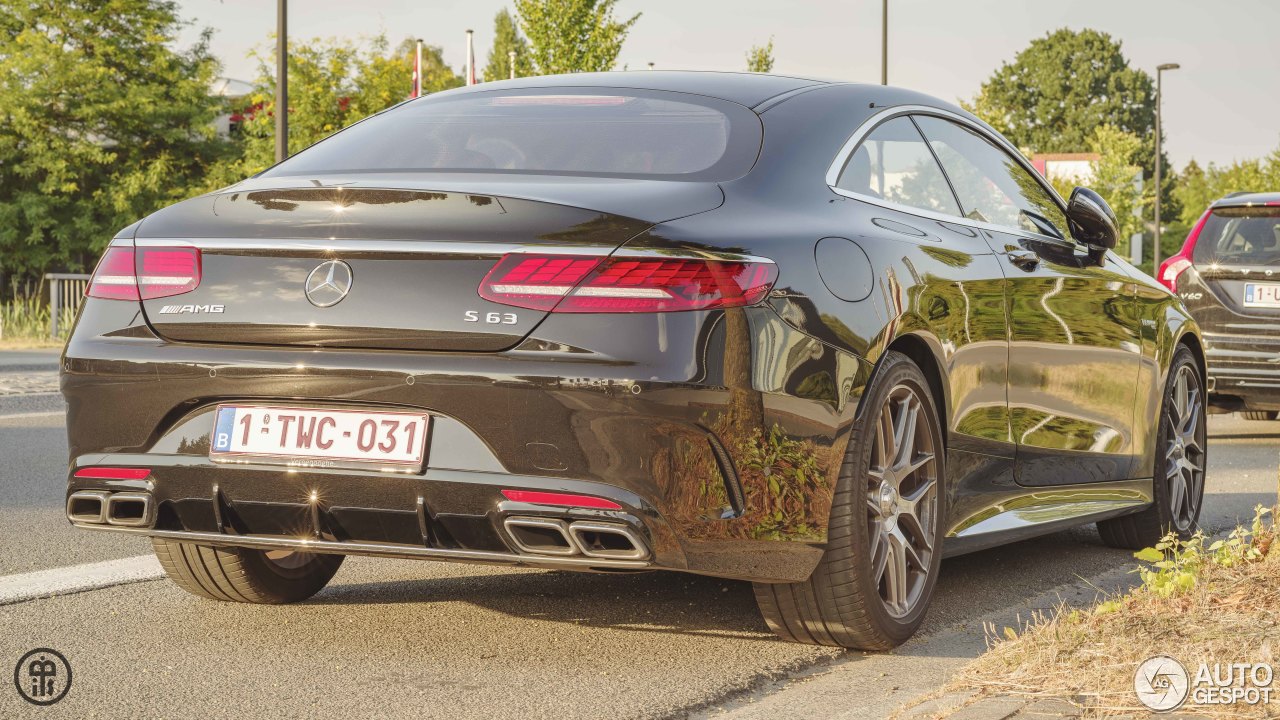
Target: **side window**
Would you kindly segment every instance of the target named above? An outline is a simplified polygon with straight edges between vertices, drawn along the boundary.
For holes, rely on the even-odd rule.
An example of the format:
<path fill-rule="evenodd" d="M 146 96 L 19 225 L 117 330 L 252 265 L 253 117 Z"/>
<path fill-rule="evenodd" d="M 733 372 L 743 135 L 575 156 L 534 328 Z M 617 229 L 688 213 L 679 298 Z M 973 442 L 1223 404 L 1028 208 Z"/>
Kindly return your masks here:
<path fill-rule="evenodd" d="M 966 217 L 975 220 L 1065 239 L 1068 226 L 1063 212 L 1049 194 L 1029 172 L 1006 152 L 980 135 L 956 123 L 930 116 L 918 116 L 917 121 L 921 131 L 928 140 L 951 181 Z"/>
<path fill-rule="evenodd" d="M 920 133 L 910 119 L 904 116 L 892 119 L 876 127 L 862 142 L 847 162 L 837 182 L 837 188 L 856 194 L 886 200 L 920 209 L 957 216 L 962 215 L 946 179 Z"/>

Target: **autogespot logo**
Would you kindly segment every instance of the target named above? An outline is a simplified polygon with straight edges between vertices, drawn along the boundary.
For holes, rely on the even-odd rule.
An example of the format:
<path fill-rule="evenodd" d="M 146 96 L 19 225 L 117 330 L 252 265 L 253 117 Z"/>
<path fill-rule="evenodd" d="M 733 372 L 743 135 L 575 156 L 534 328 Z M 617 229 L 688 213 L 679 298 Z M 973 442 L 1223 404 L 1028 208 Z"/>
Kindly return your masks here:
<path fill-rule="evenodd" d="M 1176 659 L 1164 655 L 1150 658 L 1139 665 L 1134 677 L 1134 687 L 1138 700 L 1146 707 L 1157 712 L 1168 712 L 1181 707 L 1188 697 L 1190 681 L 1186 668 Z"/>
<path fill-rule="evenodd" d="M 1229 705 L 1271 705 L 1275 670 L 1267 663 L 1201 663 L 1193 677 L 1177 659 L 1161 655 L 1146 660 L 1138 668 L 1134 677 L 1134 687 L 1138 700 L 1146 707 L 1156 712 L 1167 712 L 1178 709 L 1189 700 L 1196 706 Z"/>

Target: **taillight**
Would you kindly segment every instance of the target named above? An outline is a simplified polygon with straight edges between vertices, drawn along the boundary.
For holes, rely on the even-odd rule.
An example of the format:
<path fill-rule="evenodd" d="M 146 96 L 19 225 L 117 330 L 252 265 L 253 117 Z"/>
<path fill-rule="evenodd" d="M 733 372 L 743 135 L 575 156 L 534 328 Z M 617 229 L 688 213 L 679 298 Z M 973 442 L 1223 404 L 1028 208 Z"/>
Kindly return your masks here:
<path fill-rule="evenodd" d="M 201 257 L 198 248 L 178 247 L 109 247 L 100 262 L 86 291 L 89 297 L 125 300 L 144 300 L 166 297 L 190 292 L 199 285 L 201 277 Z"/>
<path fill-rule="evenodd" d="M 1172 292 L 1177 294 L 1177 281 L 1182 274 L 1193 266 L 1192 258 L 1198 238 L 1205 224 L 1212 213 L 1212 208 L 1203 214 L 1187 237 L 1181 250 L 1161 263 L 1156 275 L 1156 280 Z"/>
<path fill-rule="evenodd" d="M 774 263 L 704 259 L 615 256 L 611 257 L 516 254 L 505 255 L 486 276 L 479 287 L 480 296 L 495 303 L 559 313 L 610 313 L 665 312 L 712 309 L 753 305 L 764 299 L 778 276 Z"/>
<path fill-rule="evenodd" d="M 613 501 L 598 497 L 574 494 L 510 489 L 502 489 L 502 493 L 508 500 L 532 504 L 585 508 L 608 509 L 622 509 L 621 505 Z"/>

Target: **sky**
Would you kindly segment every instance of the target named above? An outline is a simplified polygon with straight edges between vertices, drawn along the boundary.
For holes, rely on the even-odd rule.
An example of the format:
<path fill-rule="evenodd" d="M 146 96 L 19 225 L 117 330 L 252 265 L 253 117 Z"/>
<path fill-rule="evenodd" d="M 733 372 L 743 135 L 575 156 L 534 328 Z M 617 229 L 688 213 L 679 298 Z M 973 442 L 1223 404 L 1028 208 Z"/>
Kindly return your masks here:
<path fill-rule="evenodd" d="M 1220 164 L 1266 155 L 1280 146 L 1280 0 L 889 0 L 889 82 L 953 102 L 973 97 L 982 82 L 1032 40 L 1060 27 L 1098 29 L 1121 41 L 1129 62 L 1154 74 L 1158 63 L 1180 63 L 1181 69 L 1163 74 L 1165 149 L 1174 167 L 1181 168 L 1191 159 Z M 617 16 L 642 13 L 619 56 L 619 66 L 642 71 L 651 61 L 659 69 L 743 70 L 747 49 L 774 38 L 775 73 L 879 83 L 881 47 L 881 0 L 618 0 Z M 474 29 L 477 65 L 483 68 L 493 36 L 493 16 L 508 0 L 292 0 L 289 11 L 289 35 L 295 38 L 369 38 L 385 33 L 394 45 L 409 36 L 443 47 L 445 60 L 460 71 L 465 58 L 465 29 Z M 256 48 L 269 50 L 277 3 L 266 0 L 179 0 L 181 14 L 193 23 L 181 40 L 189 44 L 204 26 L 214 30 L 211 50 L 222 60 L 226 76 L 251 82 L 257 74 L 257 62 L 248 56 Z"/>

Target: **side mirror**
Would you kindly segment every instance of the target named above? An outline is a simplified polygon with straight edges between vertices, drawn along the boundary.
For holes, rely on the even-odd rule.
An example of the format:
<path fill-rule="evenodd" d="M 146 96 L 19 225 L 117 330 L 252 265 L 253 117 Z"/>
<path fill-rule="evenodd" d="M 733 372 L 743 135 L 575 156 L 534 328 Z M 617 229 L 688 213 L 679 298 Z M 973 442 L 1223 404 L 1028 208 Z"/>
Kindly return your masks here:
<path fill-rule="evenodd" d="M 1079 242 L 1093 249 L 1101 251 L 1114 249 L 1117 243 L 1118 229 L 1118 221 L 1114 212 L 1106 202 L 1098 193 L 1083 187 L 1075 187 L 1071 194 L 1066 213 L 1072 236 Z"/>

